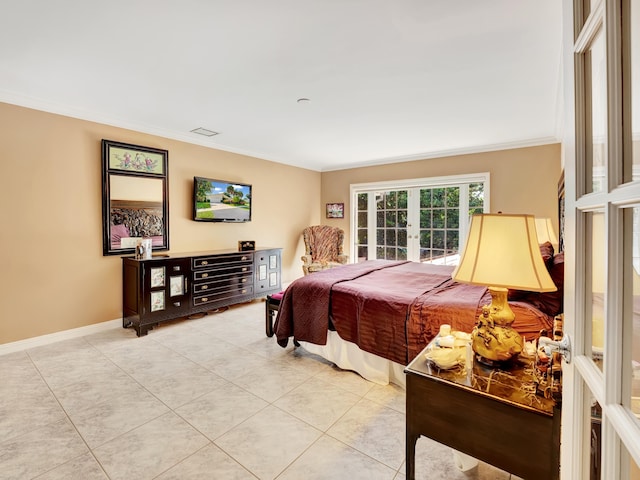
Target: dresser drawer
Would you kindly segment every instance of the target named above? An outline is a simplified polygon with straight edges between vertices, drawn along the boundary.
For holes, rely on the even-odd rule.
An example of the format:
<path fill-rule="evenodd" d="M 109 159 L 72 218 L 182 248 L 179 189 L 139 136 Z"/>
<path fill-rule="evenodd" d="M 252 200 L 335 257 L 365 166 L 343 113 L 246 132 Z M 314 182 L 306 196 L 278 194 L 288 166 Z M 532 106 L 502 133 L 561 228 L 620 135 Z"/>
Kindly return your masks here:
<path fill-rule="evenodd" d="M 208 281 L 205 279 L 193 283 L 193 291 L 195 294 L 203 292 L 215 291 L 225 287 L 226 289 L 233 288 L 242 288 L 252 284 L 252 277 L 249 273 L 248 275 L 239 275 L 227 276 L 223 278 L 217 276 L 213 277 Z"/>
<path fill-rule="evenodd" d="M 194 282 L 205 281 L 231 276 L 243 275 L 252 276 L 253 268 L 253 264 L 249 264 L 245 265 L 221 266 L 212 270 L 212 268 L 193 271 L 193 278 Z"/>
<path fill-rule="evenodd" d="M 209 268 L 219 266 L 245 264 L 253 264 L 253 253 L 240 253 L 236 254 L 220 256 L 198 257 L 193 258 L 193 268 L 196 269 Z"/>
<path fill-rule="evenodd" d="M 226 288 L 219 291 L 207 293 L 203 293 L 197 296 L 194 296 L 193 301 L 194 306 L 204 305 L 218 302 L 236 297 L 244 296 L 253 294 L 253 288 L 251 285 L 243 288 L 230 289 Z"/>

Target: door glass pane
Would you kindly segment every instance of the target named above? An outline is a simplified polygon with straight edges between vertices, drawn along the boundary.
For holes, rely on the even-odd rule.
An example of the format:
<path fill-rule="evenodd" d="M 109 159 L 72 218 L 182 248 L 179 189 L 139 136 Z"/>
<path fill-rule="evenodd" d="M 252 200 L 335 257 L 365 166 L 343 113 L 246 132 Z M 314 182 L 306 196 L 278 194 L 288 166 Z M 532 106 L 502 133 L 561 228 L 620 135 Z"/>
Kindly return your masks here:
<path fill-rule="evenodd" d="M 628 381 L 629 388 L 624 390 L 629 392 L 625 404 L 636 416 L 640 418 L 640 207 L 634 207 L 630 213 L 625 215 L 625 234 L 631 228 L 631 235 L 627 234 L 625 238 L 632 242 L 631 248 L 625 248 L 625 252 L 630 253 L 631 258 L 625 258 L 625 283 L 629 280 L 632 286 L 631 290 L 632 300 L 624 303 L 631 306 L 631 314 L 625 323 L 625 338 L 630 341 L 632 367 L 630 371 L 631 377 Z"/>
<path fill-rule="evenodd" d="M 357 261 L 359 262 L 367 260 L 368 256 L 368 193 L 357 193 L 356 210 L 356 247 Z"/>
<path fill-rule="evenodd" d="M 629 473 L 630 471 L 629 478 L 631 480 L 640 480 L 640 468 L 636 462 L 633 459 L 627 452 L 627 458 L 629 458 Z"/>
<path fill-rule="evenodd" d="M 633 168 L 632 175 L 634 181 L 640 180 L 640 3 L 633 0 L 630 4 L 630 51 L 630 77 L 629 94 L 631 97 L 631 132 L 632 154 Z"/>
<path fill-rule="evenodd" d="M 589 442 L 590 446 L 590 457 L 589 480 L 601 480 L 602 467 L 601 463 L 602 459 L 602 410 L 600 404 L 593 398 L 590 412 L 590 416 L 588 432 L 590 438 Z"/>
<path fill-rule="evenodd" d="M 591 300 L 591 335 L 592 357 L 601 370 L 604 356 L 604 335 L 606 322 L 604 306 L 604 295 L 606 283 L 606 266 L 605 233 L 604 214 L 601 212 L 588 213 L 587 225 L 591 228 Z"/>
<path fill-rule="evenodd" d="M 589 51 L 587 58 L 589 82 L 590 88 L 586 93 L 591 96 L 587 106 L 590 108 L 591 118 L 591 135 L 586 137 L 591 141 L 591 146 L 587 148 L 587 154 L 591 156 L 591 184 L 586 186 L 588 192 L 603 192 L 606 184 L 606 169 L 607 110 L 606 73 L 606 65 L 604 35 L 600 33 L 594 41 Z"/>
<path fill-rule="evenodd" d="M 400 190 L 396 191 L 376 192 L 376 216 L 377 220 L 376 231 L 376 240 L 377 244 L 376 253 L 376 259 L 404 260 L 407 258 L 406 237 L 407 239 L 408 197 L 408 190 Z"/>
<path fill-rule="evenodd" d="M 454 264 L 458 262 L 460 219 L 460 187 L 455 185 L 450 187 L 428 188 L 419 189 L 420 207 L 420 262 L 427 262 L 449 264 Z M 477 188 L 479 184 L 474 184 L 476 193 L 473 201 L 477 203 L 478 197 L 482 200 L 482 190 Z"/>

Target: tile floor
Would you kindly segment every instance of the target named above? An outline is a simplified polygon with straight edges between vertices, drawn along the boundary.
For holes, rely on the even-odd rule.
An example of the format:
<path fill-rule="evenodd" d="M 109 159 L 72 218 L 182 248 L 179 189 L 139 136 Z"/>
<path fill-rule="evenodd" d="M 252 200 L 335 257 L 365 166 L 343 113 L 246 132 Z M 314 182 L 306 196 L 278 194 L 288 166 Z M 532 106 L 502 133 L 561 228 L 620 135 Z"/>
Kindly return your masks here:
<path fill-rule="evenodd" d="M 396 386 L 378 386 L 299 349 L 278 347 L 274 339 L 264 336 L 264 302 L 256 301 L 198 319 L 170 322 L 151 331 L 146 337 L 137 338 L 133 330 L 120 328 L 0 356 L 0 479 L 76 480 L 197 479 L 284 479 L 404 480 L 405 391 Z M 467 474 L 456 469 L 450 449 L 427 439 L 420 439 L 417 448 L 417 479 L 510 479 L 509 475 L 482 463 Z"/>

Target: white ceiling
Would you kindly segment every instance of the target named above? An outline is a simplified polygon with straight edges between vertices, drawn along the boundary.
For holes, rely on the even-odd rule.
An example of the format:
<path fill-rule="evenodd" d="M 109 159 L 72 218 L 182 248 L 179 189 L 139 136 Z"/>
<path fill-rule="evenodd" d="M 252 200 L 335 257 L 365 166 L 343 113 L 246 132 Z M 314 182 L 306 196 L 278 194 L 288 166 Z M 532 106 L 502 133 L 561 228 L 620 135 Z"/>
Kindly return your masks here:
<path fill-rule="evenodd" d="M 0 0 L 0 101 L 109 124 L 320 171 L 453 154 L 556 142 L 560 117 L 561 1 L 555 0 L 87 0 Z M 199 126 L 221 133 L 211 139 L 189 132 Z"/>

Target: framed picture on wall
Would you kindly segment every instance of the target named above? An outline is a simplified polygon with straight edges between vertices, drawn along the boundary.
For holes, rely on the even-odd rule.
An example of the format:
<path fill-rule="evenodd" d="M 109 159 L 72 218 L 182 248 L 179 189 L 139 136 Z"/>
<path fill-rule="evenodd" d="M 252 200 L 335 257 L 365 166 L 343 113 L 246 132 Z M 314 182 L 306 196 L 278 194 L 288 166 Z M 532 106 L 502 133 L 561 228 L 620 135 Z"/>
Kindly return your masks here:
<path fill-rule="evenodd" d="M 344 218 L 344 203 L 326 203 L 326 218 Z"/>

